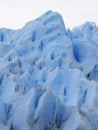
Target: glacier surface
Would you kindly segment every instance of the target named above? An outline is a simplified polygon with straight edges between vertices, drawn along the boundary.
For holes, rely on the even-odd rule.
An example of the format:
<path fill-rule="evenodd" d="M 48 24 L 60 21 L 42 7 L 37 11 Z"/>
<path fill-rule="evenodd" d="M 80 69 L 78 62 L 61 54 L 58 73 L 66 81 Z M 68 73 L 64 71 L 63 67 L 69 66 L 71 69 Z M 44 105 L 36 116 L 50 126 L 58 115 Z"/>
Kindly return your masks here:
<path fill-rule="evenodd" d="M 0 29 L 0 130 L 98 130 L 98 28 L 95 23 L 87 22 L 84 24 L 71 30 L 70 29 L 66 29 L 61 15 L 55 12 L 48 11 L 34 21 L 28 22 L 22 29 L 14 30 L 3 28 Z"/>

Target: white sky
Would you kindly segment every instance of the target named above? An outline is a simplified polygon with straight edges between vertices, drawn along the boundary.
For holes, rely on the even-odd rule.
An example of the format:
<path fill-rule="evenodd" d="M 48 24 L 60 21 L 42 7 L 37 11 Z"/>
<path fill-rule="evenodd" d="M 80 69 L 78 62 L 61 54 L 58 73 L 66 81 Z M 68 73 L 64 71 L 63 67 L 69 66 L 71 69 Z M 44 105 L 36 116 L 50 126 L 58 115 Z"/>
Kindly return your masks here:
<path fill-rule="evenodd" d="M 98 27 L 98 0 L 0 0 L 0 28 L 3 27 L 11 28 L 12 29 L 16 29 L 20 28 L 26 23 L 32 20 L 33 20 L 38 17 L 42 14 L 49 10 L 51 10 L 59 12 L 62 16 L 64 20 L 65 24 L 65 26 L 71 28 L 75 26 L 77 26 L 87 21 L 92 21 L 96 22 L 96 23 Z"/>

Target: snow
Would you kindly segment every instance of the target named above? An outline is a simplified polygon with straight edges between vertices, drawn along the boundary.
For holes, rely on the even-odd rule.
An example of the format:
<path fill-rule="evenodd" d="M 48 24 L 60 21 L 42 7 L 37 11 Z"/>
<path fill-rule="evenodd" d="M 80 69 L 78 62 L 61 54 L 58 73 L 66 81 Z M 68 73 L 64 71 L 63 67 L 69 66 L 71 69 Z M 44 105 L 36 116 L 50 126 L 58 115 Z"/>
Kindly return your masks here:
<path fill-rule="evenodd" d="M 0 28 L 0 130 L 98 130 L 98 29 L 95 23 L 87 22 L 79 27 L 75 27 L 73 30 L 67 29 L 65 27 L 62 17 L 59 13 L 48 11 L 34 21 L 28 22 L 22 29 L 16 30 L 12 30 L 4 28 Z"/>

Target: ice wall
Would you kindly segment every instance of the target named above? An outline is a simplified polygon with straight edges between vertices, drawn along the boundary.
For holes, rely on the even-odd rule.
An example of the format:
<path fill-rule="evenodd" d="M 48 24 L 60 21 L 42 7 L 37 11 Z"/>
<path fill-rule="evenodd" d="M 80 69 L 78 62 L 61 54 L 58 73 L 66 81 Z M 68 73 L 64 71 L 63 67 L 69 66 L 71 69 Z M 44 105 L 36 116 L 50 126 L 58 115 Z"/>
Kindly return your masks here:
<path fill-rule="evenodd" d="M 26 24 L 22 29 L 16 30 L 12 30 L 4 28 L 0 28 L 0 130 L 98 130 L 98 29 L 95 23 L 87 22 L 80 26 L 75 28 L 71 31 L 70 29 L 66 29 L 61 15 L 55 12 L 49 11 L 37 19 Z"/>

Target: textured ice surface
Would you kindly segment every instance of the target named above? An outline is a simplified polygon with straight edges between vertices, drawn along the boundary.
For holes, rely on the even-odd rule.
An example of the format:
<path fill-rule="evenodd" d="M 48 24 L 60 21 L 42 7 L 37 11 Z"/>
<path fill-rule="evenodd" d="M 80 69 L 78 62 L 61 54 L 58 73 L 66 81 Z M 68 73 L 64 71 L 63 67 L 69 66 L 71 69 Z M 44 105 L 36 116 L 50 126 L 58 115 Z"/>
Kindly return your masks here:
<path fill-rule="evenodd" d="M 13 30 L 2 28 L 0 30 L 0 130 L 98 130 L 98 29 L 95 23 L 87 22 L 81 26 L 77 27 L 72 30 L 65 28 L 63 20 L 60 14 L 55 12 L 49 11 L 34 21 L 28 23 L 21 29 L 17 30 Z"/>

